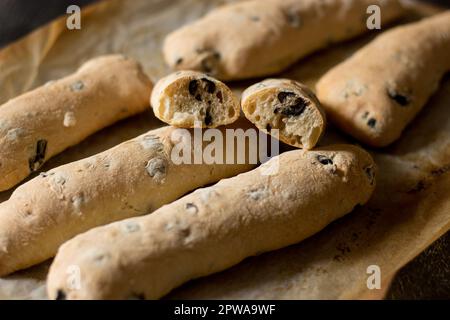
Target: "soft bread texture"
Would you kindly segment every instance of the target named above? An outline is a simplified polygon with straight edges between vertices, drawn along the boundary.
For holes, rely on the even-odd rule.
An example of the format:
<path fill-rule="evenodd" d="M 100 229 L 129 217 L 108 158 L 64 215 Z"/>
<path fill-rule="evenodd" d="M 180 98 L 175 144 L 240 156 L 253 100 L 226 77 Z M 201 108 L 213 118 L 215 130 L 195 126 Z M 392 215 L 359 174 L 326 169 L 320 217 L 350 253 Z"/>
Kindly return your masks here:
<path fill-rule="evenodd" d="M 0 191 L 9 189 L 17 184 L 25 178 L 32 172 L 37 171 L 48 159 L 69 147 L 77 144 L 93 133 L 119 120 L 144 111 L 149 105 L 148 101 L 153 85 L 138 63 L 121 55 L 112 55 L 99 57 L 87 62 L 75 73 L 63 79 L 49 83 L 32 91 L 11 100 L 0 107 Z"/>
<path fill-rule="evenodd" d="M 349 39 L 368 31 L 366 21 L 369 16 L 366 12 L 369 5 L 378 5 L 381 10 L 381 18 L 383 25 L 403 14 L 403 9 L 398 0 L 327 0 L 323 1 L 311 0 L 251 0 L 225 5 L 212 11 L 202 18 L 169 34 L 165 40 L 163 50 L 166 63 L 174 69 L 204 71 L 221 80 L 232 80 L 271 75 L 281 71 L 299 59 L 331 44 Z"/>
<path fill-rule="evenodd" d="M 249 170 L 255 166 L 247 163 L 245 154 L 243 164 L 174 164 L 171 153 L 176 147 L 195 143 L 191 141 L 179 140 L 174 133 L 177 129 L 172 127 L 164 127 L 149 132 L 106 151 L 85 159 L 58 167 L 35 178 L 16 189 L 9 200 L 0 204 L 0 275 L 5 275 L 41 262 L 53 256 L 61 244 L 76 235 L 97 226 L 123 219 L 148 213 L 194 189 Z M 196 149 L 191 146 L 192 153 Z"/>
<path fill-rule="evenodd" d="M 320 79 L 317 85 L 317 94 L 330 119 L 345 131 L 366 144 L 377 147 L 382 147 L 390 144 L 399 138 L 404 129 L 423 107 L 434 92 L 438 89 L 440 81 L 445 73 L 450 70 L 450 11 L 445 12 L 418 22 L 395 28 L 382 34 L 347 60 L 332 69 Z"/>
<path fill-rule="evenodd" d="M 318 100 L 312 91 L 304 85 L 296 81 L 285 79 L 268 79 L 251 86 L 244 91 L 241 100 L 242 109 L 247 119 L 253 123 L 260 129 L 272 135 L 274 129 L 278 130 L 276 136 L 283 142 L 299 148 L 312 149 L 317 143 L 325 130 L 326 124 L 326 119 L 325 114 Z"/>
<path fill-rule="evenodd" d="M 232 91 L 223 83 L 205 74 L 192 71 L 179 71 L 159 80 L 152 93 L 151 100 L 151 104 L 156 117 L 165 122 L 171 125 L 185 128 L 204 127 L 213 128 L 223 125 L 230 124 L 238 119 L 240 112 L 240 106 Z"/>
<path fill-rule="evenodd" d="M 61 246 L 49 272 L 48 281 L 48 294 L 51 299 L 115 299 L 136 298 L 157 299 L 188 280 L 204 276 L 229 268 L 247 257 L 296 243 L 316 233 L 332 221 L 348 213 L 356 206 L 368 202 L 375 186 L 375 165 L 370 155 L 359 147 L 348 145 L 334 145 L 312 151 L 298 150 L 288 152 L 272 159 L 257 169 L 220 182 L 213 186 L 198 190 L 146 216 L 130 219 L 93 229 L 67 242 Z M 67 272 L 71 266 L 77 266 L 80 276 L 79 288 L 71 288 Z"/>

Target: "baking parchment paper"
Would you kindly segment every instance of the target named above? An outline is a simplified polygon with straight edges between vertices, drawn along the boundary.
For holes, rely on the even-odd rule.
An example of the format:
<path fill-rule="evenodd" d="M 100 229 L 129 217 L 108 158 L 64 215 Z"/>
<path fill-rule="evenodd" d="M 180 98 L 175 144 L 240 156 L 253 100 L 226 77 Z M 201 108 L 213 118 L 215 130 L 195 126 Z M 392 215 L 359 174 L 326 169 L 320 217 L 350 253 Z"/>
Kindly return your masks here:
<path fill-rule="evenodd" d="M 167 298 L 252 299 L 351 299 L 382 298 L 396 272 L 450 228 L 450 77 L 443 81 L 439 91 L 409 127 L 399 141 L 390 147 L 371 151 L 379 167 L 377 189 L 371 201 L 302 243 L 280 250 L 247 259 L 237 266 L 215 275 L 193 281 L 172 292 Z M 56 20 L 0 51 L 0 103 L 53 79 L 62 77 L 74 71 L 85 61 L 98 55 L 119 52 L 139 60 L 150 77 L 155 81 L 169 72 L 163 62 L 160 48 L 166 33 L 201 16 L 213 7 L 229 1 L 211 0 L 108 0 L 84 9 L 81 22 L 81 30 L 67 30 L 65 17 Z M 95 154 L 162 124 L 148 112 L 123 121 L 92 136 L 83 142 L 49 161 L 42 170 L 48 169 Z M 301 61 L 280 76 L 297 79 L 313 87 L 317 79 L 330 68 L 344 59 L 375 36 L 376 32 L 319 53 Z M 45 299 L 45 279 L 50 261 L 4 278 L 0 278 L 0 299 Z M 410 2 L 410 11 L 402 23 L 436 13 L 439 9 Z M 369 290 L 367 286 L 367 267 L 377 265 L 381 272 L 381 289 Z M 358 143 L 330 127 L 321 144 L 340 142 Z M 231 84 L 237 93 L 255 80 Z M 10 192 L 0 193 L 0 202 L 8 200 Z"/>

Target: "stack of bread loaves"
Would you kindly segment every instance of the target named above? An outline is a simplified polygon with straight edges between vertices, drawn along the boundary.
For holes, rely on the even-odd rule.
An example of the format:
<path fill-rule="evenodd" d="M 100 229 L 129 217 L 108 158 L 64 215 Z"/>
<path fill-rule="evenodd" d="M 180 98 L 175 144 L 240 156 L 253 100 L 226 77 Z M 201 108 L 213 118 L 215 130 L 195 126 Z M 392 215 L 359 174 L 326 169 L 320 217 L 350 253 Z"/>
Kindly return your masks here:
<path fill-rule="evenodd" d="M 155 116 L 168 124 L 94 156 L 44 172 L 17 188 L 9 200 L 0 204 L 0 276 L 37 264 L 56 255 L 48 275 L 48 294 L 51 299 L 159 299 L 184 282 L 229 268 L 248 257 L 294 244 L 320 231 L 330 223 L 370 200 L 376 184 L 376 166 L 370 154 L 358 145 L 317 146 L 325 131 L 327 113 L 331 122 L 369 146 L 384 146 L 396 140 L 438 86 L 440 78 L 450 69 L 450 12 L 383 33 L 353 56 L 324 75 L 317 86 L 317 97 L 311 89 L 295 80 L 275 78 L 256 81 L 244 91 L 240 100 L 224 81 L 274 75 L 298 60 L 333 43 L 346 40 L 368 31 L 365 19 L 368 6 L 375 5 L 381 8 L 383 25 L 400 16 L 404 11 L 398 0 L 265 0 L 250 0 L 224 5 L 204 17 L 167 35 L 163 49 L 165 60 L 174 72 L 159 80 L 154 86 L 137 62 L 119 55 L 100 57 L 85 64 L 74 74 L 11 100 L 0 108 L 0 191 L 12 188 L 31 173 L 39 170 L 46 160 L 107 125 L 148 108 L 150 104 Z M 231 129 L 252 129 L 256 128 L 292 147 L 257 167 L 249 161 L 250 145 L 244 147 L 245 163 L 178 163 L 172 158 L 180 142 L 173 139 L 181 128 L 190 135 L 212 129 L 222 133 Z M 208 147 L 204 141 L 181 140 L 190 154 Z M 81 282 L 75 286 L 68 278 L 73 265 L 80 270 Z M 228 153 L 229 138 L 222 140 L 221 152 Z"/>

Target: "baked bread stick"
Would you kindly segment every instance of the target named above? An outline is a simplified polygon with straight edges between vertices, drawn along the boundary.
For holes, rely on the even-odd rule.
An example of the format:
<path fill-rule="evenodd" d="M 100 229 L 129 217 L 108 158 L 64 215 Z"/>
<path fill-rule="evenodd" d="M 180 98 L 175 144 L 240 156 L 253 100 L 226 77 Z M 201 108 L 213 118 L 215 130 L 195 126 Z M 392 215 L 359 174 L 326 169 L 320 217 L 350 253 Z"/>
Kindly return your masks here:
<path fill-rule="evenodd" d="M 375 165 L 370 155 L 359 147 L 348 145 L 335 145 L 310 151 L 300 150 L 290 151 L 272 159 L 257 169 L 222 181 L 213 186 L 198 190 L 146 216 L 130 219 L 93 229 L 72 239 L 61 246 L 48 274 L 48 294 L 50 299 L 123 299 L 134 298 L 157 299 L 189 280 L 211 274 L 228 268 L 248 257 L 294 244 L 318 232 L 331 222 L 351 211 L 357 205 L 367 203 L 374 189 L 375 183 Z M 75 288 L 70 285 L 67 272 L 72 265 L 79 269 L 79 286 Z M 263 175 L 264 170 L 277 165 L 278 171 L 272 175 Z"/>
<path fill-rule="evenodd" d="M 146 110 L 149 105 L 148 101 L 152 88 L 152 83 L 142 70 L 137 62 L 119 55 L 113 55 L 100 57 L 89 61 L 79 68 L 77 72 L 65 78 L 52 82 L 15 98 L 0 106 L 0 191 L 6 190 L 14 186 L 41 167 L 49 158 L 78 143 L 95 132 L 122 119 Z"/>
<path fill-rule="evenodd" d="M 397 27 L 382 34 L 347 60 L 332 69 L 321 78 L 317 85 L 317 94 L 330 119 L 344 131 L 370 146 L 379 147 L 387 146 L 399 138 L 405 128 L 424 106 L 433 93 L 437 91 L 440 82 L 445 73 L 450 70 L 450 10 L 415 23 Z"/>

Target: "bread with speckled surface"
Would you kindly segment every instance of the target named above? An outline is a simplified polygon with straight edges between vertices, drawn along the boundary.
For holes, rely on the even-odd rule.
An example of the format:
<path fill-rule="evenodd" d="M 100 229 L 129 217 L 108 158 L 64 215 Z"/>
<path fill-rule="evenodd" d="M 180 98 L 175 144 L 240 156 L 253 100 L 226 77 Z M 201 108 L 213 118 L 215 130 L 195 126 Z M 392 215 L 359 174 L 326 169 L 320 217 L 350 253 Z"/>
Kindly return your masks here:
<path fill-rule="evenodd" d="M 311 151 L 301 150 L 290 151 L 273 158 L 255 170 L 221 181 L 213 186 L 198 190 L 146 216 L 130 219 L 93 229 L 72 239 L 61 246 L 49 272 L 47 285 L 49 299 L 123 299 L 134 298 L 157 299 L 189 280 L 211 274 L 228 268 L 248 257 L 294 244 L 318 232 L 331 222 L 351 211 L 356 206 L 368 202 L 375 187 L 375 165 L 371 156 L 360 147 L 349 145 L 333 145 Z M 68 282 L 67 269 L 76 265 L 82 275 L 79 287 L 73 289 Z"/>
<path fill-rule="evenodd" d="M 110 55 L 95 58 L 85 63 L 73 74 L 57 81 L 52 81 L 38 88 L 13 99 L 0 106 L 0 191 L 10 189 L 31 174 L 36 171 L 50 158 L 70 147 L 77 144 L 93 133 L 120 120 L 144 111 L 149 105 L 148 101 L 153 85 L 151 81 L 145 74 L 138 63 L 121 55 Z"/>

